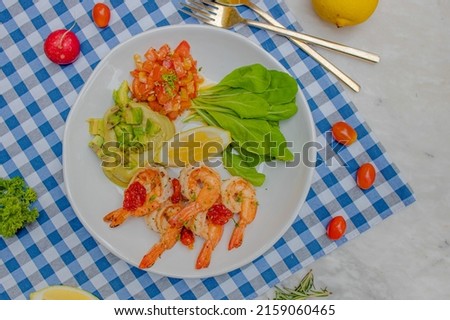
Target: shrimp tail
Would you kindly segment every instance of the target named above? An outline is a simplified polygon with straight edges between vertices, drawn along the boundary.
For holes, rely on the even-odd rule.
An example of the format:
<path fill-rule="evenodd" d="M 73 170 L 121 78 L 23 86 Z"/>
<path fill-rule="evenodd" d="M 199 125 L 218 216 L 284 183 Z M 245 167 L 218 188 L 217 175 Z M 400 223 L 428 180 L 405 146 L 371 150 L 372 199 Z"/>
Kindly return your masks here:
<path fill-rule="evenodd" d="M 208 267 L 211 261 L 212 253 L 220 241 L 221 240 L 224 228 L 222 225 L 209 224 L 208 229 L 208 239 L 204 243 L 196 262 L 196 269 L 200 269 Z"/>
<path fill-rule="evenodd" d="M 166 247 L 163 242 L 159 242 L 154 245 L 150 250 L 142 259 L 139 265 L 139 268 L 144 269 L 149 268 L 154 265 L 154 264 L 166 249 Z"/>
<path fill-rule="evenodd" d="M 243 226 L 237 225 L 234 229 L 231 236 L 228 247 L 228 250 L 232 250 L 233 248 L 237 248 L 241 246 L 243 242 L 245 227 L 246 226 Z"/>
<path fill-rule="evenodd" d="M 114 228 L 122 224 L 128 217 L 129 216 L 129 212 L 122 208 L 120 208 L 111 212 L 104 216 L 103 220 L 106 222 L 110 222 L 110 228 Z"/>
<path fill-rule="evenodd" d="M 173 226 L 179 227 L 188 222 L 199 212 L 199 209 L 197 203 L 193 202 L 189 204 L 184 208 L 174 215 L 169 219 L 169 223 Z"/>
<path fill-rule="evenodd" d="M 206 268 L 209 266 L 211 259 L 212 253 L 214 249 L 212 245 L 212 241 L 206 240 L 197 259 L 195 268 L 198 269 Z"/>
<path fill-rule="evenodd" d="M 162 236 L 160 241 L 153 246 L 149 251 L 142 259 L 140 263 L 139 268 L 143 269 L 150 268 L 158 259 L 165 251 L 170 249 L 177 243 L 179 235 L 181 231 L 181 228 L 176 228 L 172 227 L 167 230 Z"/>

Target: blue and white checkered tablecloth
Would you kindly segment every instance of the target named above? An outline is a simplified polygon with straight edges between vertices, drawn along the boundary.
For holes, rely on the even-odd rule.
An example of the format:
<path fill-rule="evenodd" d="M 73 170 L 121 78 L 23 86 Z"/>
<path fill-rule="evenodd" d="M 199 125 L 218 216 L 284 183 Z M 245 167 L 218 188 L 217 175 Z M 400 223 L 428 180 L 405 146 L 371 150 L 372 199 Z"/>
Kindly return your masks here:
<path fill-rule="evenodd" d="M 383 147 L 348 97 L 340 84 L 312 59 L 284 38 L 243 26 L 234 30 L 258 43 L 278 60 L 296 77 L 309 105 L 316 125 L 317 141 L 323 146 L 328 145 L 346 165 L 329 159 L 335 155 L 320 150 L 311 189 L 297 219 L 286 233 L 270 250 L 247 266 L 224 275 L 206 279 L 174 279 L 160 276 L 137 269 L 117 258 L 96 242 L 79 221 L 71 207 L 64 191 L 62 156 L 62 144 L 65 121 L 79 92 L 98 63 L 111 49 L 127 39 L 148 29 L 168 25 L 198 22 L 178 12 L 178 1 L 108 1 L 112 10 L 112 19 L 109 27 L 102 30 L 96 28 L 91 19 L 92 1 L 5 0 L 0 3 L 1 67 L 0 177 L 21 176 L 37 191 L 39 198 L 35 205 L 40 213 L 38 220 L 23 229 L 14 237 L 0 240 L 0 299 L 26 299 L 31 292 L 50 285 L 59 284 L 78 286 L 104 299 L 248 299 L 256 297 L 299 270 L 357 236 L 414 201 L 413 193 L 387 155 Z M 62 28 L 70 28 L 75 21 L 74 30 L 81 42 L 82 54 L 75 63 L 62 67 L 50 62 L 43 53 L 43 42 L 51 31 Z M 329 133 L 332 123 L 343 119 L 357 129 L 359 140 L 350 148 L 340 148 L 330 138 Z M 360 164 L 371 161 L 379 171 L 375 187 L 365 192 L 354 185 L 355 173 Z M 287 27 L 300 29 L 283 1 L 264 0 L 256 2 Z M 330 241 L 325 234 L 325 226 L 335 214 L 343 215 L 348 220 L 348 233 L 337 242 Z M 253 12 L 244 9 L 243 13 L 253 17 Z"/>

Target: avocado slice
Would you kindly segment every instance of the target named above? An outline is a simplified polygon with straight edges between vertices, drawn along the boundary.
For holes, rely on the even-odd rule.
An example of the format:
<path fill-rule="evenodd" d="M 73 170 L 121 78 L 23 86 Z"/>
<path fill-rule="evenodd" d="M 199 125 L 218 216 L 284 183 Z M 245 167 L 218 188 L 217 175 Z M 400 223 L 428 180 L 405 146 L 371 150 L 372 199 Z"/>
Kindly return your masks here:
<path fill-rule="evenodd" d="M 134 125 L 141 124 L 143 119 L 143 113 L 142 108 L 138 107 L 129 107 L 127 106 L 124 111 L 124 119 L 127 124 L 128 124 Z"/>
<path fill-rule="evenodd" d="M 89 144 L 89 146 L 93 151 L 102 161 L 102 167 L 105 174 L 114 184 L 124 187 L 126 187 L 132 177 L 139 168 L 150 163 L 154 163 L 156 155 L 160 150 L 164 142 L 172 138 L 175 133 L 175 127 L 172 121 L 167 117 L 150 109 L 146 103 L 139 103 L 132 100 L 129 96 L 130 92 L 127 81 L 123 81 L 118 89 L 113 91 L 113 95 L 114 105 L 107 110 L 101 119 L 92 118 L 88 119 L 89 127 L 89 132 L 93 137 Z M 115 164 L 118 159 L 120 162 L 113 166 L 103 165 L 105 161 L 113 159 Z"/>
<path fill-rule="evenodd" d="M 121 84 L 120 86 L 117 90 L 113 90 L 113 97 L 115 104 L 119 106 L 121 108 L 125 108 L 129 101 L 130 101 L 129 94 L 129 88 L 128 83 L 125 79 Z"/>
<path fill-rule="evenodd" d="M 88 144 L 88 145 L 100 159 L 103 155 L 102 145 L 103 147 L 104 140 L 103 136 L 99 135 L 95 135 Z"/>
<path fill-rule="evenodd" d="M 90 118 L 89 120 L 88 118 L 89 129 L 89 133 L 92 135 L 98 135 L 103 136 L 104 132 L 104 123 L 103 118 Z"/>

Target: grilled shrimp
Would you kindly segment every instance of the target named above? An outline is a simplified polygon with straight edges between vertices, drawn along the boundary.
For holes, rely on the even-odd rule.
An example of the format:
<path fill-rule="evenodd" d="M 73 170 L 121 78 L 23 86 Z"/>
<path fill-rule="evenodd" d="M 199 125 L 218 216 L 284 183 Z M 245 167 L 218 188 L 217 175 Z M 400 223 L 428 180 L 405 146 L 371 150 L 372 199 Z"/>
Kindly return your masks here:
<path fill-rule="evenodd" d="M 200 212 L 191 220 L 186 225 L 187 228 L 193 231 L 193 233 L 205 239 L 201 250 L 198 256 L 196 263 L 196 269 L 208 268 L 211 260 L 212 254 L 217 245 L 220 241 L 222 237 L 224 226 L 220 225 L 213 224 L 207 217 L 207 212 Z"/>
<path fill-rule="evenodd" d="M 111 212 L 104 216 L 103 220 L 110 223 L 110 227 L 113 228 L 120 225 L 130 216 L 141 217 L 151 213 L 152 212 L 157 209 L 170 197 L 172 190 L 169 183 L 169 177 L 165 169 L 161 167 L 147 167 L 137 172 L 135 176 L 131 180 L 129 185 L 124 193 L 124 198 L 122 207 Z"/>
<path fill-rule="evenodd" d="M 188 222 L 197 214 L 201 212 L 206 211 L 221 197 L 221 177 L 216 171 L 206 166 L 201 166 L 199 167 L 187 167 L 182 169 L 180 176 L 181 189 L 184 196 L 187 200 L 192 201 L 178 213 L 169 220 L 172 225 L 177 226 L 182 225 Z"/>
<path fill-rule="evenodd" d="M 252 184 L 240 177 L 232 177 L 232 178 L 224 182 L 222 186 L 222 202 L 231 212 L 239 214 L 239 219 L 236 224 L 229 242 L 228 248 L 229 250 L 240 247 L 243 241 L 245 228 L 249 224 L 254 220 L 257 210 L 257 206 L 256 191 Z"/>
<path fill-rule="evenodd" d="M 182 206 L 179 204 L 173 204 L 169 202 L 145 217 L 146 222 L 149 227 L 160 234 L 160 239 L 146 254 L 142 259 L 140 263 L 139 268 L 143 269 L 150 268 L 165 251 L 171 249 L 178 241 L 182 226 L 172 226 L 168 223 L 168 219 L 181 210 Z"/>

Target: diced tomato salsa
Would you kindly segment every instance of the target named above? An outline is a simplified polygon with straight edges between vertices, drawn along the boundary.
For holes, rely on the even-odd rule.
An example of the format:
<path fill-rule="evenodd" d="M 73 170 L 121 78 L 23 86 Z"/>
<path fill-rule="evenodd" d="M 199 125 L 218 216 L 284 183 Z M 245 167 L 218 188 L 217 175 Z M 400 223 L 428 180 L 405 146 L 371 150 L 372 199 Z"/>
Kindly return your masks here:
<path fill-rule="evenodd" d="M 144 55 L 145 59 L 143 62 L 139 55 L 135 55 L 135 69 L 131 73 L 133 79 L 131 87 L 132 95 L 135 100 L 141 102 L 147 102 L 151 109 L 169 117 L 172 121 L 180 115 L 180 114 L 191 106 L 191 100 L 197 96 L 198 88 L 203 79 L 198 72 L 196 59 L 195 61 L 191 55 L 189 42 L 182 40 L 174 51 L 171 51 L 169 45 L 165 44 L 158 49 L 150 48 Z"/>

